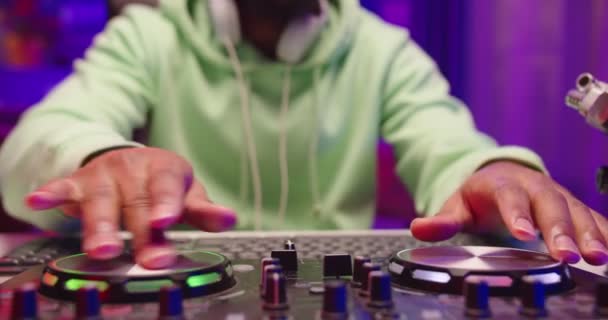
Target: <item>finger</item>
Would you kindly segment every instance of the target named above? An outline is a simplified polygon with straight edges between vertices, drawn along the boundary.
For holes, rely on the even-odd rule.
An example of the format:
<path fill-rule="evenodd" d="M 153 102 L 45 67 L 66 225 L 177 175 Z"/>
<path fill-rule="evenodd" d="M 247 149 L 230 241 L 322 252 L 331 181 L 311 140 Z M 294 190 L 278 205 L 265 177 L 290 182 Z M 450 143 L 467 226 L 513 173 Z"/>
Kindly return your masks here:
<path fill-rule="evenodd" d="M 174 249 L 166 242 L 152 240 L 160 238 L 151 232 L 150 220 L 149 216 L 152 202 L 147 190 L 147 178 L 141 172 L 132 174 L 129 179 L 120 180 L 121 206 L 124 222 L 126 229 L 132 233 L 132 246 L 134 250 L 136 262 L 144 268 L 153 269 L 158 269 L 170 266 L 175 260 L 176 255 Z"/>
<path fill-rule="evenodd" d="M 115 185 L 110 181 L 102 176 L 97 176 L 90 179 L 88 186 L 85 184 L 85 192 L 80 204 L 80 209 L 82 213 L 83 247 L 83 251 L 87 253 L 92 259 L 108 259 L 116 257 L 121 254 L 123 247 L 123 242 L 119 235 L 119 204 L 118 192 Z"/>
<path fill-rule="evenodd" d="M 26 196 L 25 201 L 26 206 L 33 210 L 46 210 L 55 208 L 60 206 L 79 201 L 82 196 L 82 193 L 76 180 L 71 178 L 62 178 L 49 182 Z"/>
<path fill-rule="evenodd" d="M 230 229 L 236 224 L 237 220 L 236 213 L 231 209 L 215 204 L 209 200 L 205 191 L 201 184 L 195 181 L 187 194 L 185 202 L 185 210 L 184 217 L 186 222 L 201 230 L 212 232 L 218 232 Z"/>
<path fill-rule="evenodd" d="M 579 200 L 571 193 L 560 185 L 556 184 L 556 188 L 567 200 L 577 235 L 577 241 L 585 260 L 591 264 L 598 265 L 604 264 L 608 262 L 608 250 L 606 247 L 608 237 L 608 226 L 604 217 L 590 209 Z"/>
<path fill-rule="evenodd" d="M 576 233 L 577 242 L 584 258 L 589 263 L 595 265 L 605 264 L 608 260 L 608 252 L 605 240 L 595 221 L 589 208 L 578 200 L 570 196 L 565 196 L 570 210 Z"/>
<path fill-rule="evenodd" d="M 592 215 L 593 218 L 604 239 L 604 240 L 608 242 L 608 221 L 605 216 L 604 216 L 596 211 L 591 209 Z"/>
<path fill-rule="evenodd" d="M 548 183 L 544 182 L 540 183 L 538 182 L 533 185 L 527 186 L 527 191 L 531 199 L 533 212 L 533 217 L 543 236 L 550 253 L 555 259 L 571 263 L 576 263 L 580 258 L 580 253 L 574 241 L 575 234 L 572 221 L 566 199 L 555 189 Z"/>
<path fill-rule="evenodd" d="M 152 202 L 151 217 L 151 226 L 155 228 L 166 228 L 178 221 L 182 213 L 186 191 L 190 187 L 185 184 L 184 174 L 176 170 L 168 169 L 155 171 L 154 176 L 150 178 L 148 185 L 149 194 Z"/>
<path fill-rule="evenodd" d="M 461 192 L 458 192 L 446 202 L 439 213 L 434 216 L 414 219 L 410 227 L 413 235 L 417 238 L 423 241 L 442 241 L 450 238 L 462 230 L 470 221 L 471 215 L 465 203 Z"/>
<path fill-rule="evenodd" d="M 536 235 L 530 211 L 530 200 L 526 191 L 522 188 L 512 183 L 507 182 L 497 187 L 493 194 L 494 200 L 505 224 L 513 236 L 522 241 L 527 241 L 536 239 Z"/>

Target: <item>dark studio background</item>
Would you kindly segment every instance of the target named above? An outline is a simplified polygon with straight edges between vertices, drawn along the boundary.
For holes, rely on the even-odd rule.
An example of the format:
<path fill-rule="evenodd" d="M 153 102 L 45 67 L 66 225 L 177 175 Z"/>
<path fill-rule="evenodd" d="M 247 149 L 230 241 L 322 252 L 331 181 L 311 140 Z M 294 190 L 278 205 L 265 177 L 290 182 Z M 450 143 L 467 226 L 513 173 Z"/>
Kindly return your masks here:
<path fill-rule="evenodd" d="M 607 196 L 601 196 L 595 191 L 594 178 L 596 167 L 608 163 L 608 137 L 586 125 L 583 119 L 564 105 L 564 97 L 580 73 L 588 71 L 608 82 L 608 0 L 360 0 L 364 5 L 392 23 L 408 28 L 414 38 L 436 61 L 452 85 L 453 94 L 465 101 L 473 113 L 479 128 L 494 137 L 502 144 L 517 144 L 531 148 L 542 156 L 555 179 L 570 189 L 582 200 L 600 212 L 608 212 Z M 107 20 L 108 10 L 104 0 L 0 0 L 0 142 L 9 131 L 21 112 L 40 99 L 59 81 L 69 73 L 73 59 L 81 56 L 95 34 L 102 29 Z M 376 227 L 403 227 L 407 222 L 397 216 L 412 209 L 398 182 L 391 177 L 391 161 L 386 157 L 391 151 L 382 144 L 378 150 L 382 159 L 378 171 L 381 182 L 379 186 L 379 217 Z M 7 218 L 0 216 L 0 231 L 17 230 L 18 225 L 4 222 Z"/>

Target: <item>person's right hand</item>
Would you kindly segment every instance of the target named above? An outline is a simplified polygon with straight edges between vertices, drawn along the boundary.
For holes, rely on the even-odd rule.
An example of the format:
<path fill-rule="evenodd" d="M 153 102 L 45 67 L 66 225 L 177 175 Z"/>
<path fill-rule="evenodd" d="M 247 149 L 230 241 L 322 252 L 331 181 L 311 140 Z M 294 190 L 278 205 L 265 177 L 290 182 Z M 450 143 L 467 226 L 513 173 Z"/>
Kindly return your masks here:
<path fill-rule="evenodd" d="M 194 180 L 192 168 L 186 160 L 171 152 L 153 148 L 130 148 L 110 151 L 95 158 L 69 176 L 51 181 L 26 196 L 26 205 L 34 210 L 60 209 L 67 215 L 81 219 L 83 237 L 82 248 L 92 259 L 110 259 L 120 255 L 123 249 L 123 243 L 118 233 L 122 225 L 133 234 L 132 246 L 134 250 L 136 262 L 144 267 L 154 269 L 167 267 L 175 261 L 175 250 L 163 239 L 163 230 L 179 221 L 183 221 L 205 231 L 217 232 L 232 228 L 236 221 L 236 215 L 232 209 L 217 205 L 210 201 L 202 184 Z"/>

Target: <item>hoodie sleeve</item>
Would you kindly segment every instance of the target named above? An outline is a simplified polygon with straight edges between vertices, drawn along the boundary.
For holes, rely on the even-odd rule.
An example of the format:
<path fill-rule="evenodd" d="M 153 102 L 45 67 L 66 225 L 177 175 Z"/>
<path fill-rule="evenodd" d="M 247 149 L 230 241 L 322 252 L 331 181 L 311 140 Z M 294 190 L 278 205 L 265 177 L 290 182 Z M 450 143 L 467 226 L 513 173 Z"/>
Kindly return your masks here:
<path fill-rule="evenodd" d="M 385 87 L 381 127 L 382 136 L 393 146 L 397 160 L 397 172 L 412 194 L 418 212 L 427 216 L 436 213 L 451 194 L 455 192 L 463 182 L 479 168 L 490 161 L 502 159 L 509 159 L 540 170 L 545 170 L 541 159 L 534 153 L 524 148 L 513 146 L 498 147 L 495 141 L 475 129 L 469 110 L 459 101 L 449 95 L 449 86 L 433 62 L 414 42 L 410 41 L 400 49 L 389 68 Z"/>
<path fill-rule="evenodd" d="M 149 107 L 154 101 L 152 83 L 141 29 L 135 22 L 136 17 L 152 9 L 136 8 L 126 16 L 113 19 L 103 33 L 97 36 L 92 47 L 88 50 L 84 59 L 75 63 L 74 72 L 56 88 L 40 103 L 29 110 L 22 118 L 0 150 L 0 188 L 4 207 L 9 214 L 41 228 L 61 232 L 76 231 L 79 226 L 76 220 L 65 216 L 57 210 L 33 212 L 24 205 L 24 197 L 30 192 L 52 179 L 68 175 L 74 172 L 88 155 L 96 151 L 116 146 L 140 146 L 131 140 L 132 130 L 144 125 Z"/>

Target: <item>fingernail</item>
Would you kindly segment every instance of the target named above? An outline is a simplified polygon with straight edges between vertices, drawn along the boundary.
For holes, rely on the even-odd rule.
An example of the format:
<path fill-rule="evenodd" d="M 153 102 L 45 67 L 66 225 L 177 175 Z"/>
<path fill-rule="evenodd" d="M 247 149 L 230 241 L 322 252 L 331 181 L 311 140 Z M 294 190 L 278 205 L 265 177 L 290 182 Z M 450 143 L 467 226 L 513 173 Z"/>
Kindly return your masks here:
<path fill-rule="evenodd" d="M 176 215 L 171 213 L 167 213 L 167 214 L 158 215 L 152 218 L 151 222 L 150 223 L 152 227 L 165 229 L 174 224 L 178 221 L 180 215 Z"/>
<path fill-rule="evenodd" d="M 116 257 L 122 253 L 122 243 L 112 236 L 107 234 L 99 234 L 86 238 L 83 242 L 83 249 L 91 258 L 104 260 L 105 259 L 110 259 Z"/>
<path fill-rule="evenodd" d="M 593 253 L 598 253 L 605 256 L 607 259 L 608 257 L 608 250 L 599 240 L 594 239 L 586 241 L 586 246 L 589 250 L 595 252 Z"/>
<path fill-rule="evenodd" d="M 237 221 L 236 216 L 233 212 L 230 212 L 225 215 L 224 216 L 222 220 L 222 229 L 228 229 L 233 228 Z"/>
<path fill-rule="evenodd" d="M 159 248 L 150 247 L 142 249 L 138 256 L 139 263 L 142 267 L 150 269 L 159 269 L 166 268 L 174 264 L 176 260 L 176 256 L 175 252 L 171 249 L 167 248 Z"/>
<path fill-rule="evenodd" d="M 576 263 L 580 258 L 580 254 L 576 245 L 572 239 L 568 236 L 563 234 L 555 237 L 554 240 L 554 244 L 559 251 L 560 259 L 568 263 Z"/>
<path fill-rule="evenodd" d="M 536 236 L 533 225 L 531 223 L 528 219 L 522 218 L 517 218 L 513 225 L 516 229 L 531 236 Z"/>
<path fill-rule="evenodd" d="M 27 206 L 33 209 L 38 210 L 42 210 L 52 208 L 60 203 L 54 194 L 48 192 L 42 191 L 38 191 L 32 193 L 27 196 L 26 201 Z"/>

